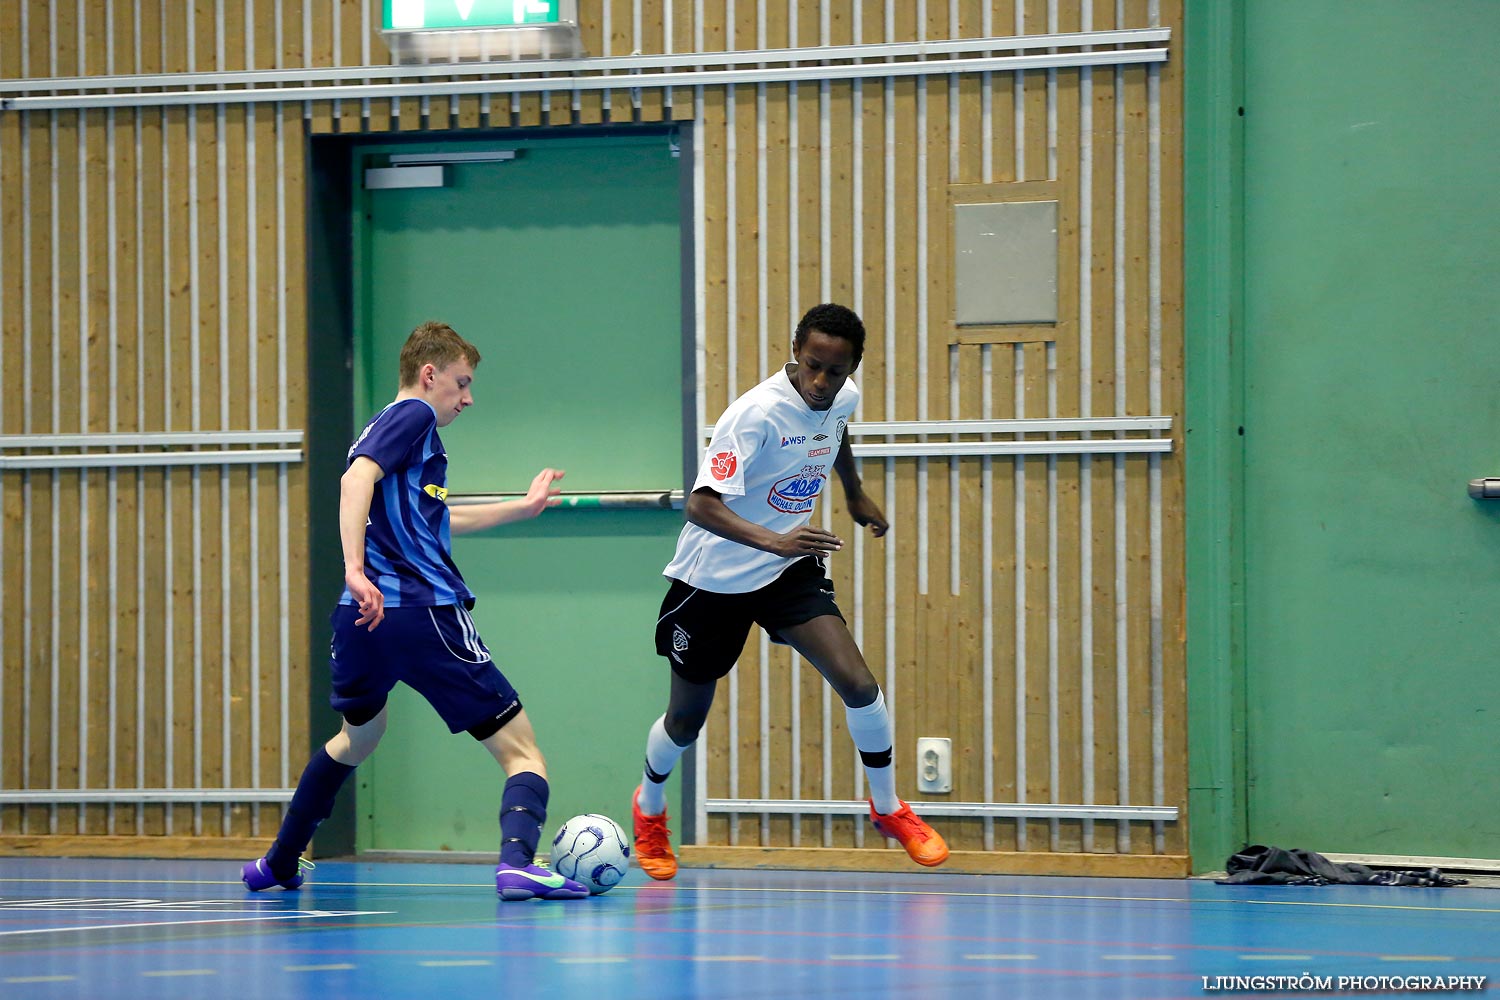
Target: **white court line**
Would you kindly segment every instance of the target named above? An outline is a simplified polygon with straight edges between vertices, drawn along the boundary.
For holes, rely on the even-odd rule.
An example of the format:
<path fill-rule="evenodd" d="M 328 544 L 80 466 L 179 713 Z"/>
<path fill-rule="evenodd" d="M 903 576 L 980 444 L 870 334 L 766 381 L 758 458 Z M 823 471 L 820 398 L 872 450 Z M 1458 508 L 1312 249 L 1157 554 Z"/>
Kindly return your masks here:
<path fill-rule="evenodd" d="M 1490 914 L 1500 917 L 1500 907 L 1459 907 L 1257 899 L 1198 897 L 1160 897 L 1078 894 L 1057 894 L 1002 892 L 960 892 L 931 889 L 865 889 L 843 888 L 693 886 L 674 884 L 671 888 L 674 893 L 690 892 L 836 894 L 954 898 L 1163 903 L 1186 905 L 1196 904 L 1307 907 Z M 0 883 L 66 884 L 185 885 L 219 885 L 240 884 L 217 880 L 0 878 Z M 452 888 L 457 889 L 486 888 L 493 883 L 450 883 L 331 881 L 319 879 L 319 886 L 378 888 Z M 624 894 L 659 888 L 653 885 L 618 886 L 614 891 Z"/>
<path fill-rule="evenodd" d="M 155 927 L 169 927 L 244 922 L 256 922 L 279 920 L 392 914 L 397 911 L 301 911 L 296 913 L 282 914 L 260 914 L 252 916 L 211 919 L 116 923 L 112 924 L 6 930 L 0 931 L 0 936 L 78 932 L 101 930 Z"/>
<path fill-rule="evenodd" d="M 0 981 L 10 984 L 22 984 L 75 981 L 77 976 L 67 975 L 49 975 L 45 976 L 7 977 Z"/>
<path fill-rule="evenodd" d="M 263 907 L 276 905 L 279 901 L 272 897 L 253 899 L 163 900 L 140 898 L 111 899 L 107 898 L 66 898 L 56 899 L 0 901 L 0 910 L 45 910 L 51 912 L 175 912 L 196 911 L 226 914 L 259 915 L 268 911 Z M 325 911 L 297 911 L 279 911 L 305 913 Z"/>

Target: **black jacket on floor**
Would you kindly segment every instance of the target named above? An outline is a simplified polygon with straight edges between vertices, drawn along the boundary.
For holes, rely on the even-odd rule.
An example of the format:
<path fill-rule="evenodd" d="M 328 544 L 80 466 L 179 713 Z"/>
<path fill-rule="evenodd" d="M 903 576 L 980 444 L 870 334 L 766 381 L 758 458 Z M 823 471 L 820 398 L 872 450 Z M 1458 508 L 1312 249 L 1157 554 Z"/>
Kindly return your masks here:
<path fill-rule="evenodd" d="M 1294 885 L 1362 884 L 1367 885 L 1398 885 L 1444 887 L 1468 884 L 1466 880 L 1446 876 L 1437 868 L 1414 870 L 1376 870 L 1360 864 L 1334 862 L 1312 851 L 1252 845 L 1231 856 L 1226 863 L 1227 878 L 1215 880 L 1220 884 Z"/>

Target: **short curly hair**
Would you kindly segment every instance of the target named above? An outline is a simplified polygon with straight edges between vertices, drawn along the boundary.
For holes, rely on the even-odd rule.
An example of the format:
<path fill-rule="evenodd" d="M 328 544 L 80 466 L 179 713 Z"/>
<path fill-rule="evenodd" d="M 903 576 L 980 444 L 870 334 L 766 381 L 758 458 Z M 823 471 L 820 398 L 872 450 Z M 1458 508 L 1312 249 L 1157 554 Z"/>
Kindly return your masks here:
<path fill-rule="evenodd" d="M 446 324 L 436 321 L 427 321 L 415 327 L 400 351 L 399 366 L 400 386 L 404 388 L 416 385 L 423 364 L 432 363 L 440 370 L 461 359 L 467 360 L 472 369 L 480 363 L 480 354 L 476 347 L 465 340 Z"/>
<path fill-rule="evenodd" d="M 800 349 L 806 341 L 810 331 L 817 330 L 827 335 L 841 338 L 849 341 L 853 347 L 855 366 L 861 361 L 865 342 L 865 328 L 859 316 L 851 309 L 835 303 L 823 303 L 813 307 L 806 312 L 796 327 L 793 344 L 794 348 Z"/>

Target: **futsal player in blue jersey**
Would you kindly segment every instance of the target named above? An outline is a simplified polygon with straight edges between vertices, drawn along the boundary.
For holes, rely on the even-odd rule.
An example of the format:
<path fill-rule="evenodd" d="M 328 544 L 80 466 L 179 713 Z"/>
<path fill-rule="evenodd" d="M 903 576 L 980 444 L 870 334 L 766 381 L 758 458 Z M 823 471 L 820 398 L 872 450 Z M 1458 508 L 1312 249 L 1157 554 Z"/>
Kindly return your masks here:
<path fill-rule="evenodd" d="M 340 731 L 315 752 L 303 772 L 275 841 L 265 856 L 242 866 L 242 879 L 249 890 L 296 889 L 304 883 L 302 855 L 318 825 L 331 814 L 334 797 L 353 770 L 373 752 L 385 732 L 387 695 L 401 681 L 423 694 L 454 733 L 467 732 L 486 747 L 506 773 L 499 823 L 503 841 L 496 876 L 497 893 L 505 900 L 584 898 L 586 887 L 534 863 L 549 796 L 545 762 L 515 690 L 493 662 L 468 611 L 475 602 L 451 556 L 450 536 L 534 517 L 557 502 L 559 470 L 543 469 L 522 499 L 479 505 L 446 505 L 446 456 L 438 432 L 474 403 L 471 388 L 479 351 L 445 324 L 427 322 L 413 330 L 399 358 L 400 386 L 396 399 L 370 420 L 349 450 L 347 469 L 341 480 L 339 522 L 345 569 L 345 590 L 331 617 L 331 705 L 344 716 Z"/>

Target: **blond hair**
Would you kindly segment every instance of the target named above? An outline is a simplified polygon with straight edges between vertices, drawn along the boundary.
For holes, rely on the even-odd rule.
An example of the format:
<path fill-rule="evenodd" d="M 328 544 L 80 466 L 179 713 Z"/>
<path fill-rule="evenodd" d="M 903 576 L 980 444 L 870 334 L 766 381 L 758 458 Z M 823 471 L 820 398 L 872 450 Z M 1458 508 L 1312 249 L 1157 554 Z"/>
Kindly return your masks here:
<path fill-rule="evenodd" d="M 416 385 L 423 364 L 431 363 L 440 370 L 459 360 L 467 360 L 471 368 L 477 367 L 481 356 L 476 347 L 462 338 L 448 325 L 435 321 L 427 321 L 415 327 L 400 351 L 399 366 L 400 386 L 404 388 Z"/>

